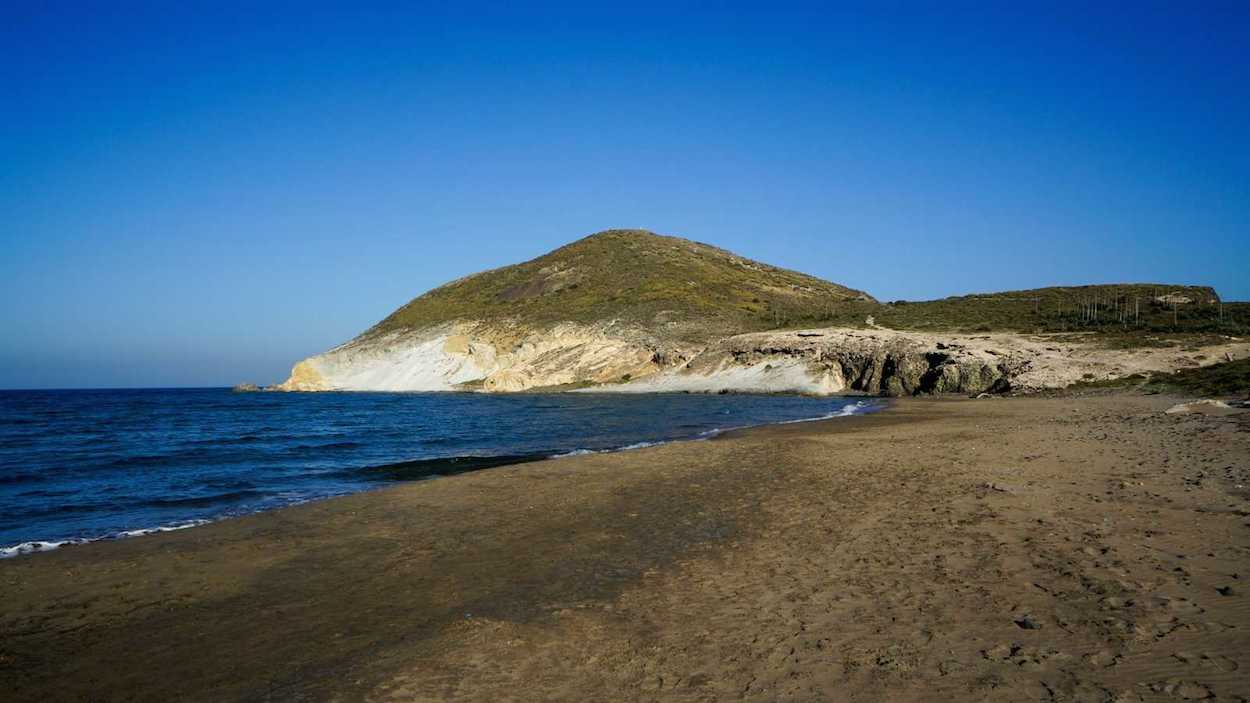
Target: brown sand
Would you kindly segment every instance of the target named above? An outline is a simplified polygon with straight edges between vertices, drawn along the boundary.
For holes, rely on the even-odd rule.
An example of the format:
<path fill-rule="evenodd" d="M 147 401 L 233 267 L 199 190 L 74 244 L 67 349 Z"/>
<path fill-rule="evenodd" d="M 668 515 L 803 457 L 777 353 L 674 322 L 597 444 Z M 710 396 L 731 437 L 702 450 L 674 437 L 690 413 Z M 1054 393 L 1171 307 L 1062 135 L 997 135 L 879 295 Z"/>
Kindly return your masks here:
<path fill-rule="evenodd" d="M 0 562 L 0 699 L 11 701 L 90 700 L 1080 700 L 1246 700 L 1250 695 L 1250 424 L 1248 416 L 1164 415 L 1176 398 L 1112 396 L 1089 398 L 902 401 L 883 414 L 744 431 L 722 439 L 495 469 L 307 505 L 180 532 L 73 548 Z"/>

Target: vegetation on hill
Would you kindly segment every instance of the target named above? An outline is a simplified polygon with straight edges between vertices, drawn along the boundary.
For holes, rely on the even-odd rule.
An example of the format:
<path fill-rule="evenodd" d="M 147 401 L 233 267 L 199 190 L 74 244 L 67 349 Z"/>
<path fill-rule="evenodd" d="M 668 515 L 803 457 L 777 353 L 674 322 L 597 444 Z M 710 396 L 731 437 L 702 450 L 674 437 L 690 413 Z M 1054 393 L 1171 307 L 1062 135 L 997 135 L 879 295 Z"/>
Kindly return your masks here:
<path fill-rule="evenodd" d="M 1250 395 L 1250 358 L 1236 361 L 1223 363 L 1195 369 L 1186 369 L 1170 375 L 1156 376 L 1151 379 L 1148 385 L 1162 389 L 1176 389 L 1199 395 Z"/>
<path fill-rule="evenodd" d="M 782 309 L 780 316 L 784 326 L 867 326 L 869 316 L 874 324 L 894 329 L 924 331 L 1009 332 L 1097 332 L 1120 342 L 1140 340 L 1143 334 L 1172 333 L 1250 334 L 1250 303 L 1223 303 L 1211 287 L 1153 284 L 1115 284 L 1051 288 L 951 297 L 934 301 L 878 303 L 848 302 L 830 309 L 807 312 Z"/>
<path fill-rule="evenodd" d="M 517 320 L 535 324 L 569 321 L 586 323 L 616 320 L 682 338 L 773 329 L 825 326 L 867 327 L 873 324 L 899 330 L 983 332 L 1096 332 L 1108 345 L 1127 346 L 1150 344 L 1151 334 L 1250 334 L 1250 303 L 1223 303 L 1211 287 L 1158 284 L 1126 284 L 1059 287 L 951 297 L 933 301 L 881 303 L 864 293 L 804 274 L 752 261 L 709 245 L 639 230 L 610 230 L 586 237 L 528 262 L 471 275 L 439 287 L 409 302 L 372 328 L 367 334 L 418 328 L 456 320 Z"/>
<path fill-rule="evenodd" d="M 593 322 L 617 319 L 677 334 L 730 333 L 767 328 L 781 323 L 774 311 L 782 308 L 810 316 L 827 315 L 840 304 L 854 300 L 870 304 L 876 302 L 866 294 L 804 274 L 759 263 L 704 244 L 637 230 L 611 230 L 592 235 L 528 262 L 480 273 L 454 281 L 413 300 L 377 324 L 371 333 L 417 328 L 454 320 L 484 320 L 517 319 L 537 324 L 564 321 Z"/>
<path fill-rule="evenodd" d="M 1197 396 L 1235 396 L 1250 397 L 1250 358 L 1235 361 L 1219 363 L 1199 368 L 1185 369 L 1172 374 L 1132 375 L 1112 380 L 1078 384 L 1073 389 L 1100 388 L 1133 388 L 1149 393 L 1174 393 Z"/>

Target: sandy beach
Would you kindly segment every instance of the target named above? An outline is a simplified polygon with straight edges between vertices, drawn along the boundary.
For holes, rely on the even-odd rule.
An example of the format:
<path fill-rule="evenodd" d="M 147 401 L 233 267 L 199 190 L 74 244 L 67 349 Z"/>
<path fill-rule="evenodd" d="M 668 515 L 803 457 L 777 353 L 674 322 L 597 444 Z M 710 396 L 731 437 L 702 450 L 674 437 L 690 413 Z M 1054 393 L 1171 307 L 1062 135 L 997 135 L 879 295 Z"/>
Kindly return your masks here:
<path fill-rule="evenodd" d="M 878 414 L 733 432 L 714 440 L 546 461 L 397 486 L 171 533 L 69 548 L 0 562 L 0 697 L 12 701 L 89 700 L 892 700 L 1099 701 L 1250 699 L 1250 413 L 1165 415 L 1177 398 L 1109 394 L 1091 397 L 902 400 Z"/>

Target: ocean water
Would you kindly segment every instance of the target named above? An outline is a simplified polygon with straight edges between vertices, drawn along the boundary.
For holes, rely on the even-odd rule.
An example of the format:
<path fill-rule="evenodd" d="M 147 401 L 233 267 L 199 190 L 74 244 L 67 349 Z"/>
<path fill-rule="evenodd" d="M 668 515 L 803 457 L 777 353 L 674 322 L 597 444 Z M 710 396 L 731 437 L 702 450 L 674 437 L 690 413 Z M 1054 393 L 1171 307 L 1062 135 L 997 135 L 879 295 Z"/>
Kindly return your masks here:
<path fill-rule="evenodd" d="M 74 543 L 190 527 L 216 519 L 379 487 L 395 481 L 424 479 L 503 464 L 588 452 L 622 450 L 664 442 L 705 438 L 726 429 L 871 411 L 874 401 L 837 397 L 710 395 L 343 393 L 324 394 L 234 393 L 226 389 L 0 391 L 0 558 Z"/>

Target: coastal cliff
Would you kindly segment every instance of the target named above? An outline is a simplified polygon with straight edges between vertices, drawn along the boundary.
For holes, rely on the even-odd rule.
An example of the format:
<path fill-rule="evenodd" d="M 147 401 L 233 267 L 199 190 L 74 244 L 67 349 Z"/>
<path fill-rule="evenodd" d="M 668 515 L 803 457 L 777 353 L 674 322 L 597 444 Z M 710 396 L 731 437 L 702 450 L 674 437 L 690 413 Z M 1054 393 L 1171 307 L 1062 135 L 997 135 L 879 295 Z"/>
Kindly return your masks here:
<path fill-rule="evenodd" d="M 1082 381 L 1116 379 L 1134 374 L 1162 373 L 1250 356 L 1250 343 L 1238 341 L 1198 349 L 1160 348 L 1115 350 L 1089 344 L 1056 344 L 1051 337 L 1013 334 L 930 334 L 900 331 L 826 328 L 731 335 L 704 347 L 673 345 L 639 334 L 615 336 L 603 330 L 569 324 L 520 334 L 516 329 L 501 331 L 482 324 L 464 324 L 428 330 L 425 334 L 395 334 L 348 344 L 298 363 L 288 380 L 273 389 L 293 391 L 365 390 L 386 391 L 462 391 L 593 390 L 601 392 L 785 392 L 828 394 L 853 392 L 889 396 L 952 393 L 970 394 L 1060 388 Z"/>
<path fill-rule="evenodd" d="M 967 297 L 906 306 L 882 304 L 861 291 L 757 262 L 711 246 L 642 231 L 612 230 L 587 237 L 532 261 L 465 277 L 418 297 L 352 341 L 297 363 L 288 379 L 270 389 L 286 391 L 466 391 L 589 390 L 619 392 L 739 392 L 859 393 L 893 396 L 939 393 L 973 394 L 1062 387 L 1080 381 L 1112 379 L 1136 373 L 1162 372 L 1250 356 L 1250 344 L 1233 337 L 1211 339 L 1202 347 L 1151 344 L 1138 348 L 1115 348 L 1078 335 L 926 329 L 932 322 L 953 327 L 951 311 L 971 311 L 976 320 L 1014 305 L 1044 320 L 1050 310 L 1069 315 L 1139 317 L 1142 303 L 1178 316 L 1177 307 L 1218 304 L 1214 290 L 1199 287 L 1101 286 Z M 905 323 L 921 329 L 885 329 L 873 316 Z M 841 324 L 800 325 L 809 321 Z"/>
<path fill-rule="evenodd" d="M 847 330 L 821 330 L 733 335 L 704 348 L 668 344 L 641 333 L 618 333 L 570 324 L 518 334 L 516 330 L 497 331 L 484 324 L 464 324 L 411 335 L 396 334 L 355 342 L 300 362 L 278 390 L 310 391 L 341 390 L 437 391 L 460 390 L 511 391 L 589 388 L 625 392 L 724 392 L 733 391 L 798 392 L 824 394 L 854 391 L 877 395 L 905 395 L 930 392 L 974 393 L 1010 387 L 1010 378 L 1026 365 L 1022 358 L 1004 357 L 954 342 L 943 344 L 923 335 Z"/>
<path fill-rule="evenodd" d="M 662 371 L 665 345 L 642 334 L 614 334 L 598 328 L 571 323 L 531 329 L 519 324 L 501 326 L 476 321 L 441 325 L 410 332 L 395 331 L 363 338 L 298 363 L 287 381 L 277 386 L 276 390 L 310 391 L 335 390 L 445 391 L 456 390 L 515 391 L 568 385 L 617 383 L 623 379 L 640 378 Z"/>

